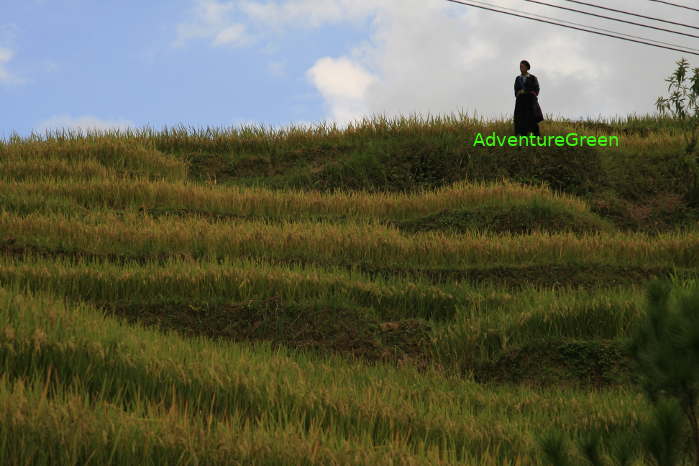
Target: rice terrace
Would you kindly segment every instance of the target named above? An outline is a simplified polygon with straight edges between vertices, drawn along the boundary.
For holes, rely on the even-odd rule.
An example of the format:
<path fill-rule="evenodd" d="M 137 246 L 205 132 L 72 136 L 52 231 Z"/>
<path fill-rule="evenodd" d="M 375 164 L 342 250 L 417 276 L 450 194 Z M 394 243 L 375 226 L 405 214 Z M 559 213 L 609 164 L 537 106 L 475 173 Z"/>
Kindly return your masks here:
<path fill-rule="evenodd" d="M 648 383 L 637 363 L 645 315 L 655 315 L 658 326 L 668 319 L 654 312 L 666 302 L 695 307 L 699 269 L 699 208 L 692 190 L 694 176 L 682 156 L 686 142 L 674 119 L 664 116 L 635 116 L 609 121 L 546 120 L 543 133 L 619 137 L 619 147 L 546 147 L 472 146 L 473 134 L 511 134 L 511 120 L 486 121 L 460 116 L 424 118 L 372 118 L 342 130 L 325 126 L 269 131 L 261 127 L 144 130 L 14 136 L 0 144 L 0 364 L 0 464 L 117 464 L 121 465 L 314 464 L 408 465 L 687 464 L 695 458 L 694 400 L 654 405 L 643 389 Z M 696 375 L 697 360 L 665 346 L 662 361 Z M 667 327 L 673 335 L 686 329 L 695 348 L 699 326 Z"/>

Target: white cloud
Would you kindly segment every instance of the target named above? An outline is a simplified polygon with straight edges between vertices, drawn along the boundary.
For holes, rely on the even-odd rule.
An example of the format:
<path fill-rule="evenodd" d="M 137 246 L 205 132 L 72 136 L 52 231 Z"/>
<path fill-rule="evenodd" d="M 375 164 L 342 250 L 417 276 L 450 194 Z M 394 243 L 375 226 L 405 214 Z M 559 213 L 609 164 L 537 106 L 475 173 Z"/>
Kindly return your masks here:
<path fill-rule="evenodd" d="M 310 78 L 323 95 L 329 98 L 336 98 L 345 97 L 353 99 L 359 99 L 363 98 L 367 88 L 375 78 L 360 66 L 345 58 L 336 59 L 325 57 L 317 61 L 314 66 L 307 71 Z"/>
<path fill-rule="evenodd" d="M 0 66 L 10 61 L 11 58 L 13 57 L 14 53 L 13 51 L 7 48 L 0 48 Z M 4 75 L 5 71 L 1 69 L 0 70 L 0 80 Z"/>
<path fill-rule="evenodd" d="M 25 82 L 24 80 L 13 74 L 8 70 L 6 65 L 14 56 L 14 51 L 8 48 L 0 47 L 0 84 L 20 84 Z"/>
<path fill-rule="evenodd" d="M 389 116 L 412 114 L 451 114 L 463 110 L 490 118 L 512 115 L 514 105 L 513 85 L 520 60 L 527 59 L 541 84 L 540 103 L 545 113 L 572 118 L 603 113 L 608 116 L 655 112 L 655 98 L 666 94 L 665 78 L 674 70 L 679 53 L 600 36 L 439 0 L 240 0 L 234 3 L 211 0 L 197 0 L 198 8 L 194 23 L 186 27 L 215 42 L 229 36 L 239 44 L 238 37 L 249 37 L 247 30 L 258 27 L 262 34 L 284 34 L 289 28 L 317 28 L 328 24 L 357 23 L 371 18 L 371 35 L 348 52 L 340 51 L 333 56 L 317 57 L 305 75 L 325 101 L 329 117 L 339 122 L 379 113 Z M 497 0 L 496 5 L 523 10 L 527 12 L 672 42 L 681 41 L 634 29 L 630 26 L 513 0 Z M 657 5 L 643 5 L 643 14 L 671 19 L 672 11 Z M 636 0 L 609 0 L 607 6 L 623 10 L 640 11 Z M 247 29 L 231 29 L 235 24 L 247 25 Z"/>
<path fill-rule="evenodd" d="M 252 20 L 266 26 L 272 26 L 276 28 L 281 28 L 285 26 L 318 27 L 329 23 L 346 22 L 357 22 L 395 0 L 288 0 L 283 3 L 261 3 L 249 0 L 241 0 L 239 9 Z"/>
<path fill-rule="evenodd" d="M 368 87 L 376 81 L 375 77 L 361 66 L 344 57 L 337 59 L 325 57 L 318 60 L 306 73 L 308 78 L 323 96 L 330 109 L 332 118 L 343 125 L 354 119 L 360 118 L 368 109 L 365 99 Z"/>
<path fill-rule="evenodd" d="M 214 45 L 235 44 L 242 44 L 246 41 L 245 32 L 245 26 L 241 24 L 234 24 L 227 27 L 221 31 L 217 33 L 213 43 Z"/>
<path fill-rule="evenodd" d="M 182 47 L 187 40 L 198 38 L 210 39 L 213 46 L 229 45 L 234 46 L 250 45 L 255 39 L 247 33 L 245 24 L 234 22 L 228 18 L 235 8 L 234 2 L 220 3 L 215 0 L 196 0 L 196 4 L 191 14 L 193 18 L 192 22 L 183 23 L 176 25 L 177 39 L 171 44 L 175 47 Z"/>
<path fill-rule="evenodd" d="M 110 131 L 119 130 L 123 131 L 134 126 L 133 122 L 126 120 L 105 120 L 94 116 L 88 115 L 77 117 L 72 117 L 66 114 L 53 116 L 39 123 L 35 129 L 41 133 L 58 129 L 74 130 L 79 132 L 102 131 Z"/>
<path fill-rule="evenodd" d="M 287 75 L 286 68 L 287 63 L 285 59 L 282 61 L 272 61 L 268 63 L 268 71 L 273 75 L 279 77 L 283 77 Z"/>

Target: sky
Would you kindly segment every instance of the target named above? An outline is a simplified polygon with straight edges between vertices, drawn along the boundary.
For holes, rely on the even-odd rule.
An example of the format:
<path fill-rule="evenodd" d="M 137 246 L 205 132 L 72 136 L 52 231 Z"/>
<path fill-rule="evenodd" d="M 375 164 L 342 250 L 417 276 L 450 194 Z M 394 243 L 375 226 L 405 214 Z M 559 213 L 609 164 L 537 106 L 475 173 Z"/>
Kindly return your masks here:
<path fill-rule="evenodd" d="M 324 124 L 342 127 L 380 114 L 388 118 L 468 115 L 485 119 L 511 118 L 514 107 L 514 82 L 522 59 L 528 60 L 541 85 L 539 101 L 546 117 L 575 119 L 620 117 L 656 113 L 656 98 L 668 95 L 666 79 L 676 68 L 676 61 L 685 56 L 693 67 L 699 66 L 699 56 L 667 50 L 501 14 L 444 0 L 85 0 L 0 0 L 0 138 L 57 130 L 116 130 L 183 126 L 196 129 L 259 126 L 267 128 Z M 525 0 L 488 0 L 488 4 L 699 49 L 699 39 L 573 13 Z M 699 13 L 649 0 L 586 0 L 591 3 L 686 24 L 699 25 Z M 552 4 L 699 35 L 698 30 L 605 11 L 566 0 L 544 0 Z M 676 3 L 698 7 L 695 0 L 672 0 Z"/>

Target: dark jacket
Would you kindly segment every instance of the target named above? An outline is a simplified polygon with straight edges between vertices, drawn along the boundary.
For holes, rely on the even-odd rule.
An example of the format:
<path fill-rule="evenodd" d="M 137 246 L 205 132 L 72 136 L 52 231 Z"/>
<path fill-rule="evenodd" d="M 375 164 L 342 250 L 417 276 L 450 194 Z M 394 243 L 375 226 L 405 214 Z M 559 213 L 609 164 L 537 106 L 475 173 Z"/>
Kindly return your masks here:
<path fill-rule="evenodd" d="M 544 119 L 541 109 L 538 103 L 539 85 L 537 78 L 531 74 L 525 78 L 523 75 L 518 75 L 515 80 L 514 90 L 516 99 L 514 117 L 515 135 L 525 135 L 532 133 L 538 137 L 540 134 L 538 123 Z M 517 92 L 521 90 L 526 91 L 517 96 Z"/>
<path fill-rule="evenodd" d="M 535 75 L 529 74 L 523 84 L 523 77 L 521 74 L 516 77 L 514 85 L 514 92 L 516 97 L 519 90 L 523 89 L 528 92 L 533 91 L 537 98 L 540 90 L 538 80 Z"/>

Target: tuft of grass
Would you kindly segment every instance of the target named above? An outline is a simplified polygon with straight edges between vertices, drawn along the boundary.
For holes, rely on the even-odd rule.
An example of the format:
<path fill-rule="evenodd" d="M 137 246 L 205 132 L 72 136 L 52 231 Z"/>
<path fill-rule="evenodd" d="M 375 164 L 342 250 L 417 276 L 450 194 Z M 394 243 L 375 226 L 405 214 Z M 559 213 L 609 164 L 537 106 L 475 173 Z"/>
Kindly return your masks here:
<path fill-rule="evenodd" d="M 499 202 L 489 202 L 481 205 L 443 211 L 410 221 L 399 222 L 393 225 L 402 231 L 415 232 L 442 230 L 462 234 L 470 230 L 495 233 L 530 234 L 538 232 L 556 233 L 561 232 L 587 233 L 600 232 L 612 232 L 616 230 L 613 224 L 588 211 L 579 211 L 546 198 L 534 198 L 530 201 L 517 201 L 506 204 Z"/>
<path fill-rule="evenodd" d="M 481 464 L 538 464 L 528 432 L 537 433 L 555 417 L 560 429 L 588 429 L 595 423 L 606 425 L 611 430 L 624 430 L 643 413 L 643 406 L 624 390 L 594 394 L 573 390 L 553 396 L 512 387 L 484 388 L 467 381 L 442 378 L 435 372 L 419 374 L 411 368 L 393 368 L 383 365 L 365 366 L 333 356 L 271 348 L 268 344 L 251 345 L 177 336 L 119 322 L 86 305 L 71 306 L 58 299 L 14 286 L 0 289 L 0 364 L 4 370 L 0 382 L 0 444 L 28 449 L 0 448 L 4 463 L 13 463 L 37 455 L 37 461 L 81 461 L 91 457 L 128 463 L 140 454 L 147 464 L 168 461 L 173 455 L 218 464 L 237 456 L 245 463 L 348 464 L 387 464 L 391 461 Z M 43 437 L 42 451 L 29 445 Z M 295 441 L 297 446 L 290 450 L 282 441 Z M 12 453 L 26 451 L 21 458 Z"/>

